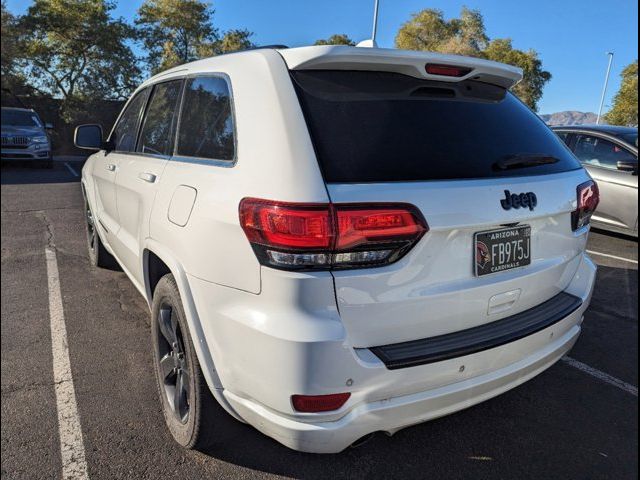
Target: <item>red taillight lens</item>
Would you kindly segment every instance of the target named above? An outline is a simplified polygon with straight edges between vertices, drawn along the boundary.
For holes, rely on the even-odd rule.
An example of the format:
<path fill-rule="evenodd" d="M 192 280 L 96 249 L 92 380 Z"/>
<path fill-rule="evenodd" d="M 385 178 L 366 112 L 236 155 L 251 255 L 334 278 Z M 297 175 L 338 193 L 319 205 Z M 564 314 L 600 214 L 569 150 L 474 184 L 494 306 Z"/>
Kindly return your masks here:
<path fill-rule="evenodd" d="M 314 396 L 304 395 L 292 395 L 291 399 L 293 407 L 296 411 L 301 412 L 311 413 L 331 411 L 340 409 L 350 397 L 350 393 L 337 393 L 339 394 L 318 395 Z"/>
<path fill-rule="evenodd" d="M 577 186 L 577 198 L 578 202 L 577 210 L 572 213 L 572 228 L 575 231 L 589 224 L 591 218 L 599 203 L 599 189 L 597 183 L 591 180 Z"/>
<path fill-rule="evenodd" d="M 330 248 L 332 242 L 333 230 L 328 206 L 311 204 L 300 205 L 270 202 L 254 199 L 245 199 L 241 202 L 240 211 L 241 224 L 250 241 L 262 244 L 280 247 L 309 248 Z"/>
<path fill-rule="evenodd" d="M 284 269 L 347 268 L 382 265 L 396 261 L 410 249 L 429 228 L 415 206 L 404 204 L 297 204 L 247 198 L 240 202 L 240 223 L 262 264 Z"/>
<path fill-rule="evenodd" d="M 336 211 L 338 232 L 336 249 L 340 250 L 349 249 L 364 244 L 376 242 L 399 241 L 410 241 L 424 234 L 425 227 L 414 211 L 406 207 L 392 208 L 379 207 L 375 209 L 370 208 L 346 207 L 338 206 Z"/>
<path fill-rule="evenodd" d="M 434 75 L 454 77 L 462 77 L 466 75 L 472 71 L 471 68 L 438 64 L 427 64 L 425 68 L 427 73 Z"/>

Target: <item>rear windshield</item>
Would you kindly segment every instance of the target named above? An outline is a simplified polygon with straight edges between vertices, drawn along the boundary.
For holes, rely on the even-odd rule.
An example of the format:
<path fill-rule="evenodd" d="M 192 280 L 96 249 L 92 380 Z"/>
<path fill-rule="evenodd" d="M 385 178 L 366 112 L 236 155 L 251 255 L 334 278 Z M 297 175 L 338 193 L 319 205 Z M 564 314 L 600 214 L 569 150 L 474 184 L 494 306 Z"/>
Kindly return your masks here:
<path fill-rule="evenodd" d="M 335 183 L 439 180 L 549 174 L 582 168 L 579 163 L 555 134 L 530 110 L 513 95 L 500 87 L 473 81 L 451 83 L 427 81 L 396 73 L 357 71 L 292 71 L 291 75 L 299 97 L 325 181 Z M 516 157 L 544 158 L 546 162 L 528 162 L 526 166 L 516 166 L 512 160 L 506 169 L 503 162 Z"/>

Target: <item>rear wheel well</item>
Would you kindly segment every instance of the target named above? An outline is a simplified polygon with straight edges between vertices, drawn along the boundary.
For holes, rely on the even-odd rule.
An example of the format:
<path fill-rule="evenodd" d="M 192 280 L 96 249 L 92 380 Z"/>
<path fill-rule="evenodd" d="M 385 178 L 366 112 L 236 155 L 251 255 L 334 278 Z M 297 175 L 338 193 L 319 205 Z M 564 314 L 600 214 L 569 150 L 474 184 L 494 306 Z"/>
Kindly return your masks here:
<path fill-rule="evenodd" d="M 148 251 L 147 260 L 147 276 L 149 284 L 149 290 L 151 298 L 150 300 L 152 300 L 155 289 L 160 279 L 167 274 L 171 273 L 171 271 L 167 265 L 154 253 L 152 251 Z"/>

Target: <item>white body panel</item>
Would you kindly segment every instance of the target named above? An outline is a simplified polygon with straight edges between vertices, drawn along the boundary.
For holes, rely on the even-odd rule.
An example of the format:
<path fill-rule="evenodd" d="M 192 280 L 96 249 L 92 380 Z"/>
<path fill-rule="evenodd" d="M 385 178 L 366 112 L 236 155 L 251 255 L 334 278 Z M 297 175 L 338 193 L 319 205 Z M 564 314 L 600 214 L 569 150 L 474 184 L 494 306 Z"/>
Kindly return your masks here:
<path fill-rule="evenodd" d="M 97 152 L 83 167 L 83 187 L 98 224 L 100 237 L 150 303 L 149 258 L 158 257 L 176 277 L 201 368 L 215 397 L 231 413 L 291 448 L 313 452 L 337 452 L 367 433 L 382 430 L 392 433 L 400 428 L 462 409 L 512 388 L 550 366 L 571 348 L 579 333 L 582 314 L 589 304 L 596 268 L 584 253 L 587 229 L 571 233 L 570 214 L 576 207 L 575 186 L 589 178 L 583 170 L 537 177 L 417 183 L 326 185 L 321 175 L 305 120 L 287 68 L 358 68 L 406 71 L 429 60 L 472 67 L 486 79 L 510 86 L 520 78 L 517 69 L 474 59 L 416 53 L 322 47 L 287 51 L 259 50 L 204 60 L 169 71 L 146 82 L 141 88 L 160 80 L 198 74 L 223 74 L 231 84 L 236 128 L 236 159 L 230 163 Z M 431 229 L 400 262 L 381 268 L 327 272 L 287 272 L 261 266 L 239 223 L 238 205 L 245 196 L 291 202 L 409 202 L 420 208 Z M 366 347 L 429 337 L 473 327 L 532 308 L 564 290 L 584 300 L 581 308 L 547 329 L 500 347 L 456 359 L 390 371 Z M 527 267 L 479 278 L 472 274 L 472 233 L 516 222 L 533 226 L 533 262 Z M 292 410 L 292 394 L 316 395 L 350 391 L 350 400 L 338 411 L 320 414 L 303 414 Z M 537 210 L 501 210 L 499 202 L 505 188 L 518 192 L 535 191 L 539 199 Z M 139 177 L 146 173 L 155 176 L 153 183 Z"/>
<path fill-rule="evenodd" d="M 334 272 L 338 308 L 353 345 L 359 347 L 369 347 L 440 335 L 470 328 L 506 317 L 534 307 L 564 290 L 573 277 L 586 244 L 586 231 L 570 234 L 571 213 L 576 207 L 575 193 L 565 188 L 566 184 L 577 185 L 590 178 L 583 170 L 563 174 L 518 178 L 383 184 L 327 185 L 333 202 L 408 202 L 417 206 L 426 217 L 431 231 L 403 258 L 391 266 L 365 271 L 352 270 Z M 494 229 L 517 222 L 532 227 L 532 264 L 526 267 L 477 278 L 473 272 L 474 233 Z M 499 205 L 505 189 L 521 192 L 538 191 L 539 202 L 535 210 L 523 209 L 506 211 Z M 488 304 L 493 297 L 520 289 L 518 298 L 497 312 Z"/>

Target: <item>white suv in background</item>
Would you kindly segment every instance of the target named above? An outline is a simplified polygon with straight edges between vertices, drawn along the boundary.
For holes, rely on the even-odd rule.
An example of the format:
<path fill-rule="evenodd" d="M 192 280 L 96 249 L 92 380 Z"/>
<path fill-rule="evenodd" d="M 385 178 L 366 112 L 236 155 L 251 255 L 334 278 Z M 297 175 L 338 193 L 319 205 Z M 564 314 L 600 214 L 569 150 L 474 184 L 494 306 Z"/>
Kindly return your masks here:
<path fill-rule="evenodd" d="M 211 395 L 232 415 L 293 449 L 310 452 L 338 452 L 373 431 L 390 432 L 463 409 L 513 388 L 545 370 L 570 350 L 580 334 L 583 314 L 590 301 L 596 268 L 585 252 L 590 217 L 598 202 L 598 188 L 564 144 L 508 90 L 522 77 L 517 68 L 473 58 L 393 50 L 326 46 L 289 49 L 259 49 L 202 60 L 166 71 L 143 83 L 130 99 L 106 141 L 99 125 L 78 126 L 75 144 L 98 151 L 89 158 L 82 171 L 91 262 L 104 267 L 116 260 L 151 306 L 154 358 L 160 395 L 167 424 L 175 439 L 186 448 L 201 447 L 217 432 Z"/>

